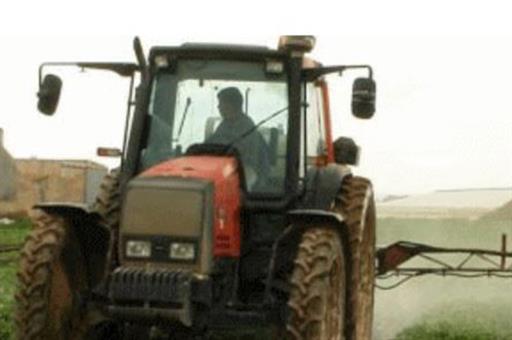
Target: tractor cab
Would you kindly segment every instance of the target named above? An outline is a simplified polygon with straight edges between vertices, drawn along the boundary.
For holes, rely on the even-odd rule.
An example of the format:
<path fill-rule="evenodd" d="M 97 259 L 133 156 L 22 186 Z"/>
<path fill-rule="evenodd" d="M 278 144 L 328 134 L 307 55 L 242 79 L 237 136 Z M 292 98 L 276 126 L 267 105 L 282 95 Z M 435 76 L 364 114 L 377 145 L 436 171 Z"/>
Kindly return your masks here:
<path fill-rule="evenodd" d="M 283 194 L 286 174 L 286 163 L 288 127 L 288 86 L 287 73 L 284 69 L 284 62 L 279 54 L 268 54 L 268 59 L 241 60 L 215 59 L 208 55 L 213 51 L 207 46 L 185 45 L 176 50 L 154 49 L 150 55 L 155 66 L 153 80 L 150 84 L 147 129 L 139 156 L 139 169 L 143 171 L 166 160 L 183 157 L 191 147 L 201 145 L 206 149 L 209 145 L 237 153 L 245 176 L 244 186 L 249 194 L 256 193 Z"/>
<path fill-rule="evenodd" d="M 132 132 L 131 139 L 139 142 L 129 152 L 134 161 L 132 171 L 138 173 L 166 160 L 182 157 L 192 150 L 202 149 L 206 154 L 210 146 L 215 154 L 222 150 L 227 153 L 236 153 L 242 175 L 242 188 L 248 197 L 265 197 L 290 201 L 304 189 L 301 185 L 310 167 L 335 161 L 331 131 L 328 102 L 328 90 L 322 75 L 333 72 L 340 72 L 351 67 L 325 68 L 303 55 L 314 47 L 314 39 L 307 37 L 283 37 L 277 50 L 256 46 L 197 44 L 185 44 L 179 47 L 155 47 L 150 51 L 147 81 L 145 88 L 144 110 L 146 114 L 142 131 Z M 354 113 L 360 117 L 373 115 L 375 89 L 370 68 L 366 67 L 369 71 L 369 77 L 356 80 L 354 92 Z"/>
<path fill-rule="evenodd" d="M 130 77 L 133 88 L 135 78 L 141 78 L 133 101 L 131 89 L 123 150 L 100 148 L 98 154 L 108 156 L 122 156 L 122 171 L 126 180 L 164 161 L 181 157 L 191 150 L 207 150 L 209 145 L 214 150 L 237 154 L 242 174 L 242 188 L 248 197 L 261 197 L 281 201 L 280 207 L 304 193 L 304 182 L 309 169 L 337 161 L 353 165 L 356 160 L 347 163 L 344 154 L 358 152 L 354 144 L 337 141 L 341 151 L 333 143 L 330 121 L 328 86 L 323 76 L 330 73 L 342 73 L 349 69 L 367 69 L 368 77 L 356 79 L 354 83 L 352 108 L 354 115 L 360 118 L 371 118 L 375 109 L 375 86 L 371 67 L 363 65 L 325 67 L 305 55 L 314 48 L 315 40 L 312 36 L 285 36 L 280 38 L 277 50 L 259 46 L 186 43 L 176 47 L 153 47 L 147 60 L 144 54 L 138 37 L 133 42 L 139 64 L 115 63 L 42 63 L 39 74 L 40 84 L 38 109 L 49 116 L 56 111 L 62 84 L 60 78 L 52 74 L 44 74 L 44 69 L 55 66 L 74 65 L 78 67 L 113 71 L 121 76 Z M 230 119 L 222 111 L 230 111 L 234 100 L 237 113 Z M 219 96 L 226 90 L 236 91 L 230 96 Z"/>

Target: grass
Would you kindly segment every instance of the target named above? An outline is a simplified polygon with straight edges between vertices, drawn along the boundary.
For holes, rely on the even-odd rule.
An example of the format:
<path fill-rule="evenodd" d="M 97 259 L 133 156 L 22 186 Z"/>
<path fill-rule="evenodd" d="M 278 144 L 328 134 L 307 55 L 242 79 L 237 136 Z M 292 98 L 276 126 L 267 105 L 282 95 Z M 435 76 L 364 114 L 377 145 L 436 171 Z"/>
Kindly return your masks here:
<path fill-rule="evenodd" d="M 441 322 L 431 324 L 427 323 L 423 323 L 409 328 L 400 333 L 396 338 L 396 340 L 430 340 L 434 339 L 439 340 L 481 340 L 504 339 L 506 338 L 498 338 L 494 330 L 480 329 L 482 328 L 469 327 L 465 324 L 455 324 L 451 321 L 439 321 Z"/>
<path fill-rule="evenodd" d="M 16 252 L 0 253 L 0 340 L 8 340 L 12 333 L 12 324 L 11 317 L 13 312 L 14 302 L 14 293 L 16 285 L 16 281 L 17 259 L 18 255 Z M 30 228 L 30 222 L 27 220 L 22 220 L 6 225 L 0 225 L 0 244 L 4 245 L 9 244 L 22 244 Z"/>
<path fill-rule="evenodd" d="M 3 224 L 5 225 L 0 224 L 0 244 L 18 244 L 23 243 L 31 224 L 28 219 L 24 219 L 8 224 Z"/>
<path fill-rule="evenodd" d="M 508 315 L 509 305 L 500 304 L 468 304 L 468 302 L 458 302 L 460 303 L 444 306 L 444 310 L 438 310 L 429 314 L 425 315 L 422 321 L 404 330 L 397 336 L 396 340 L 425 340 L 429 339 L 450 340 L 499 340 L 512 339 L 512 331 L 509 326 Z"/>
<path fill-rule="evenodd" d="M 1 281 L 0 290 L 0 340 L 8 339 L 12 331 L 12 325 L 11 318 L 14 302 L 13 297 L 15 286 L 16 260 L 8 264 L 0 266 L 0 283 Z M 4 260 L 5 256 L 2 256 L 0 259 Z"/>

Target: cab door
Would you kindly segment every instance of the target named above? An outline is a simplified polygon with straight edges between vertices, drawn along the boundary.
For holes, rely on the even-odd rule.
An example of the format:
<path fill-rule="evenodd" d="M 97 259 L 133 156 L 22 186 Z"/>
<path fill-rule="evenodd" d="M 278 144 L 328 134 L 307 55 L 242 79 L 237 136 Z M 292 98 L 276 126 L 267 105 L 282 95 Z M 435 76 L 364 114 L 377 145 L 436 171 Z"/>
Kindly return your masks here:
<path fill-rule="evenodd" d="M 299 173 L 301 178 L 305 178 L 310 170 L 325 166 L 332 160 L 330 146 L 330 133 L 328 133 L 328 123 L 325 118 L 328 118 L 327 96 L 325 82 L 321 81 L 315 81 L 313 82 L 304 82 L 302 90 L 302 100 L 303 106 L 301 116 L 302 116 L 301 129 L 301 146 L 300 169 Z"/>

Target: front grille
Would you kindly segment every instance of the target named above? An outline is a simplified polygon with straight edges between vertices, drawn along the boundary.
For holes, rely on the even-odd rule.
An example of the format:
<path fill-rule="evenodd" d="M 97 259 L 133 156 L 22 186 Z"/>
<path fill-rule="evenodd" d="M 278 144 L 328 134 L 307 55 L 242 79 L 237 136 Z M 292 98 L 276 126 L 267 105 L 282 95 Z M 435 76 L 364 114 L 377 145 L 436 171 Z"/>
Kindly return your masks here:
<path fill-rule="evenodd" d="M 160 269 L 121 268 L 116 269 L 111 276 L 109 290 L 111 299 L 117 302 L 136 303 L 148 303 L 152 305 L 167 304 L 179 304 L 189 299 L 190 290 L 191 273 L 183 271 L 171 271 Z"/>
<path fill-rule="evenodd" d="M 139 258 L 127 257 L 126 250 L 124 242 L 120 248 L 120 261 L 123 266 L 138 266 L 142 261 L 149 262 L 166 262 L 167 270 L 188 270 L 203 274 L 211 274 L 213 249 L 212 240 L 213 230 L 214 187 L 211 181 L 191 178 L 157 177 L 131 179 L 123 203 L 120 225 L 120 238 L 122 242 L 130 239 L 139 240 L 150 240 L 152 244 L 151 258 Z M 188 260 L 170 259 L 169 246 L 171 241 L 182 242 L 194 242 L 195 247 L 195 260 Z"/>
<path fill-rule="evenodd" d="M 189 237 L 198 238 L 202 236 L 205 217 L 205 195 L 204 191 L 208 183 L 200 181 L 169 178 L 164 179 L 156 178 L 142 178 L 133 180 L 129 185 L 122 210 L 121 233 L 155 235 L 166 235 L 178 237 Z"/>

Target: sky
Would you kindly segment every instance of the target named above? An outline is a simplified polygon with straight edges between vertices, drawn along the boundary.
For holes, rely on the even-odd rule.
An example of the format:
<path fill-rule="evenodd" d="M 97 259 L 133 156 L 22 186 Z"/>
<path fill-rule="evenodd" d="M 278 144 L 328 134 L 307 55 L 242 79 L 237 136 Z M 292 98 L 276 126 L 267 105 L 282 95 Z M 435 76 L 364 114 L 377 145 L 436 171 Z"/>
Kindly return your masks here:
<path fill-rule="evenodd" d="M 350 114 L 351 85 L 354 78 L 362 74 L 355 72 L 329 78 L 334 136 L 351 136 L 362 149 L 361 162 L 353 173 L 371 178 L 378 195 L 421 193 L 439 189 L 505 187 L 512 187 L 512 64 L 512 25 L 509 21 L 507 8 L 499 1 L 431 2 L 427 4 L 410 1 L 375 2 L 363 1 L 338 6 L 328 1 L 281 3 L 266 1 L 247 3 L 220 0 L 215 2 L 190 1 L 186 3 L 155 1 L 141 8 L 140 2 L 66 2 L 62 1 L 22 2 L 0 5 L 0 104 L 0 128 L 5 129 L 4 144 L 14 157 L 93 159 L 105 163 L 94 155 L 97 146 L 119 146 L 122 138 L 129 81 L 107 72 L 81 71 L 71 68 L 54 70 L 63 78 L 64 86 L 58 112 L 52 117 L 42 116 L 36 109 L 37 75 L 39 64 L 46 61 L 135 61 L 131 39 L 139 35 L 147 52 L 152 45 L 178 45 L 184 42 L 220 42 L 258 44 L 274 48 L 281 34 L 314 34 L 318 43 L 311 56 L 326 65 L 355 64 L 372 64 L 377 85 L 377 111 L 373 120 L 358 120 Z"/>

